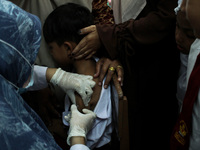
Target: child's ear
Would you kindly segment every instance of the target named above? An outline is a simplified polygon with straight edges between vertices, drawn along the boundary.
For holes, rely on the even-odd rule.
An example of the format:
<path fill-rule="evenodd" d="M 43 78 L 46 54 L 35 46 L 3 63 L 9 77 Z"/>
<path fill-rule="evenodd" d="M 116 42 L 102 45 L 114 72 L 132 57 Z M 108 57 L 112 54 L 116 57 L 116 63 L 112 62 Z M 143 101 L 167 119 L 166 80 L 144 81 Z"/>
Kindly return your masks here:
<path fill-rule="evenodd" d="M 73 50 L 73 47 L 71 43 L 69 42 L 64 42 L 64 46 L 67 51 L 67 52 L 71 54 L 72 50 Z"/>

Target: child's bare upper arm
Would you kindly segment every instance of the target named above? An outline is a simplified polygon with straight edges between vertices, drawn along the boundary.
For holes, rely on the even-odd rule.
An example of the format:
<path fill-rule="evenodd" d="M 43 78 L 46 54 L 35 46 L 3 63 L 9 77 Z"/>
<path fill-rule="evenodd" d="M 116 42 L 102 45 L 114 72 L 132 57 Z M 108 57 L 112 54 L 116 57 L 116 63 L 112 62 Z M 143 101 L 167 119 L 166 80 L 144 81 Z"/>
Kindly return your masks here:
<path fill-rule="evenodd" d="M 85 108 L 92 110 L 94 110 L 95 107 L 98 102 L 100 96 L 101 90 L 101 85 L 100 87 L 97 83 L 93 89 L 93 93 L 91 97 L 91 99 L 88 105 L 89 106 L 84 106 L 83 100 L 82 99 L 77 93 L 75 94 L 76 98 L 76 104 L 79 111 L 82 112 L 82 109 Z M 97 78 L 93 80 L 96 81 L 94 82 L 98 83 L 98 78 Z"/>
<path fill-rule="evenodd" d="M 93 93 L 91 97 L 91 99 L 87 107 L 86 106 L 85 107 L 82 99 L 76 92 L 76 103 L 78 107 L 78 110 L 82 112 L 82 109 L 85 108 L 92 110 L 94 110 L 95 107 L 98 102 L 100 96 L 101 90 L 102 87 L 98 85 L 99 79 L 100 78 L 96 78 L 92 79 L 96 82 L 96 84 L 93 89 Z M 84 71 L 78 73 L 80 73 L 86 75 L 91 75 L 92 77 L 95 73 L 96 67 L 96 63 L 93 59 L 90 63 L 89 67 L 83 69 Z"/>

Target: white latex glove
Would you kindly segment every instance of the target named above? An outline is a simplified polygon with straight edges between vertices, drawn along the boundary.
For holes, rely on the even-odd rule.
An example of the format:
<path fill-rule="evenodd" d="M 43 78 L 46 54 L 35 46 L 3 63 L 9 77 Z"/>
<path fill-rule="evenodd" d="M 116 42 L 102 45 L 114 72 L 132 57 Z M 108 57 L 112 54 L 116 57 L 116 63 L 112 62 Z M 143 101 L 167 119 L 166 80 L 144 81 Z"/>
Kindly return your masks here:
<path fill-rule="evenodd" d="M 70 145 L 70 138 L 73 136 L 81 136 L 86 138 L 86 136 L 88 132 L 92 127 L 95 119 L 96 118 L 96 114 L 92 111 L 87 109 L 83 109 L 84 114 L 80 113 L 77 109 L 77 106 L 73 104 L 71 107 L 71 115 L 65 116 L 65 118 L 68 122 L 70 119 L 70 124 L 69 133 L 67 139 L 67 144 Z"/>
<path fill-rule="evenodd" d="M 54 84 L 54 85 L 58 85 L 61 89 L 63 89 L 65 93 L 69 96 L 73 104 L 76 104 L 74 91 L 76 91 L 82 98 L 85 105 L 87 107 L 90 100 L 91 96 L 93 92 L 92 88 L 94 87 L 95 83 L 92 79 L 93 79 L 93 77 L 88 75 L 81 75 L 74 73 L 67 72 L 62 70 L 63 69 L 59 68 L 57 70 L 51 79 L 50 82 Z"/>

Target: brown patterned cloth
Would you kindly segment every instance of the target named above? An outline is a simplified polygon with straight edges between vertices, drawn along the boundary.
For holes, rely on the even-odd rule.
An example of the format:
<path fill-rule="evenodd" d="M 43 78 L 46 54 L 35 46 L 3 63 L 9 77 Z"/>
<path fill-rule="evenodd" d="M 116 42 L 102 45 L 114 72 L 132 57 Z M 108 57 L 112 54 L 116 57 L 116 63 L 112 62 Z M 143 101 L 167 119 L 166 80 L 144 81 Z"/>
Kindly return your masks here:
<path fill-rule="evenodd" d="M 177 6 L 177 0 L 147 0 L 147 4 L 143 10 L 135 20 L 132 19 L 121 24 L 107 25 L 96 25 L 97 29 L 102 45 L 101 53 L 107 53 L 111 59 L 116 59 L 122 62 L 124 73 L 123 93 L 127 96 L 128 102 L 128 115 L 130 142 L 130 149 L 143 150 L 149 149 L 160 150 L 169 150 L 170 138 L 177 116 L 176 85 L 179 67 L 179 55 L 176 46 L 175 37 L 176 17 L 173 9 Z"/>
<path fill-rule="evenodd" d="M 114 20 L 113 11 L 107 4 L 107 0 L 93 0 L 92 5 L 92 11 L 94 18 L 94 23 L 97 24 L 114 24 Z"/>

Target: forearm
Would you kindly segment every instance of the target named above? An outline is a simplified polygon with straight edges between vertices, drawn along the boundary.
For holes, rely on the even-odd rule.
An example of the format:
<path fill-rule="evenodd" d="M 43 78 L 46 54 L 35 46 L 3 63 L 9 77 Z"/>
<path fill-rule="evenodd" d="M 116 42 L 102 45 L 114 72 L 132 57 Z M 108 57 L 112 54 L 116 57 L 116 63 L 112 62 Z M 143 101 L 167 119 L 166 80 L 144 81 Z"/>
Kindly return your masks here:
<path fill-rule="evenodd" d="M 81 144 L 85 145 L 86 143 L 85 142 L 85 138 L 80 136 L 73 136 L 75 137 L 71 137 L 70 141 L 71 139 L 71 146 L 75 145 L 76 144 Z"/>
<path fill-rule="evenodd" d="M 48 83 L 49 83 L 51 79 L 55 73 L 57 69 L 58 68 L 47 68 L 46 75 L 46 79 Z"/>
<path fill-rule="evenodd" d="M 157 3 L 152 0 L 147 0 L 147 4 L 142 13 L 140 15 L 143 17 L 138 18 L 133 22 L 132 29 L 132 34 L 135 39 L 140 43 L 145 44 L 155 44 L 155 43 L 160 41 L 167 37 L 169 34 L 175 31 L 175 24 L 176 18 L 175 14 L 174 9 L 177 5 L 177 0 L 157 0 Z M 144 12 L 146 11 L 147 13 Z"/>
<path fill-rule="evenodd" d="M 115 59 L 122 54 L 128 49 L 128 54 L 131 51 L 135 50 L 135 46 L 139 44 L 154 44 L 166 38 L 170 33 L 174 32 L 175 26 L 175 16 L 174 9 L 177 5 L 177 1 L 171 0 L 165 1 L 167 0 L 159 0 L 155 2 L 151 0 L 147 1 L 147 5 L 136 20 L 132 19 L 124 23 L 116 25 L 96 25 L 99 36 L 102 43 L 112 59 Z"/>

